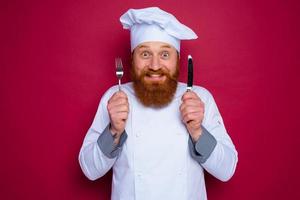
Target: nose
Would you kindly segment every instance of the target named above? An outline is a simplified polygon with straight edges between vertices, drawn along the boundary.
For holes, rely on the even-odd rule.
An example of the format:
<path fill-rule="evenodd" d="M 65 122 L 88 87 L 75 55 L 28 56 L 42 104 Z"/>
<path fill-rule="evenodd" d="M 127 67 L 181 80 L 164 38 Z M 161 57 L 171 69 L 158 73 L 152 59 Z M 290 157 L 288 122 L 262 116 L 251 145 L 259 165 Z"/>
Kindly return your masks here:
<path fill-rule="evenodd" d="M 160 63 L 159 56 L 155 55 L 153 56 L 152 57 L 151 62 L 149 68 L 155 71 L 161 68 L 160 65 Z"/>

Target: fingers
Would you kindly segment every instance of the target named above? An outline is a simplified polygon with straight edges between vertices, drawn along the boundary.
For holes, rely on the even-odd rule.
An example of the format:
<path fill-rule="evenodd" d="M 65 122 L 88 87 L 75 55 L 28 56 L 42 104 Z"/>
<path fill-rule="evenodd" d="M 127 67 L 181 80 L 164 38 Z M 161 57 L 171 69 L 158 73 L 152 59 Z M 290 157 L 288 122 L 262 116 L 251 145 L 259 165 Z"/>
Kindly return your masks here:
<path fill-rule="evenodd" d="M 190 135 L 193 139 L 193 141 L 198 141 L 199 138 L 202 132 L 201 125 L 204 118 L 204 110 L 205 106 L 201 99 L 200 98 L 196 93 L 192 91 L 187 91 L 182 97 L 182 103 L 180 106 L 180 111 L 183 123 L 185 124 Z"/>
<path fill-rule="evenodd" d="M 186 124 L 193 125 L 197 124 L 200 125 L 204 116 L 204 114 L 200 112 L 196 112 L 198 113 L 187 113 L 183 116 L 182 117 L 182 121 Z"/>
<path fill-rule="evenodd" d="M 128 100 L 115 100 L 117 101 L 109 102 L 107 105 L 107 109 L 109 113 L 127 112 L 129 112 L 129 105 Z"/>
<path fill-rule="evenodd" d="M 190 99 L 200 99 L 198 95 L 194 92 L 192 91 L 188 91 L 187 93 L 186 91 L 182 97 L 182 101 L 184 101 Z"/>
<path fill-rule="evenodd" d="M 126 121 L 128 117 L 128 113 L 124 112 L 122 113 L 114 113 L 110 115 L 112 123 L 117 126 Z"/>
<path fill-rule="evenodd" d="M 185 115 L 192 114 L 192 113 L 195 114 L 199 115 L 202 114 L 202 115 L 197 117 L 202 117 L 203 113 L 204 115 L 204 104 L 199 102 L 200 103 L 195 103 L 191 105 L 192 104 L 182 103 L 181 105 L 179 109 L 180 109 L 181 115 L 183 118 L 187 116 Z"/>
<path fill-rule="evenodd" d="M 108 109 L 111 109 L 116 106 L 120 106 L 124 105 L 128 106 L 129 104 L 128 105 L 128 100 L 127 96 L 124 92 L 120 91 L 119 91 L 115 93 L 114 93 L 108 101 L 108 105 L 107 103 Z"/>
<path fill-rule="evenodd" d="M 191 99 L 183 101 L 181 105 L 180 106 L 180 110 L 182 110 L 190 108 L 200 108 L 198 109 L 203 108 L 204 110 L 204 103 L 199 99 Z"/>
<path fill-rule="evenodd" d="M 204 112 L 204 108 L 205 106 L 203 102 L 201 100 L 196 93 L 192 92 L 187 92 L 183 95 L 182 100 L 182 104 L 180 106 L 180 111 L 184 117 L 187 113 Z"/>
<path fill-rule="evenodd" d="M 122 133 L 124 131 L 126 123 L 127 117 L 128 119 L 129 108 L 129 104 L 127 96 L 123 91 L 119 91 L 115 93 L 114 93 L 108 101 L 107 106 L 107 108 L 109 115 L 111 123 L 111 129 L 118 133 Z"/>
<path fill-rule="evenodd" d="M 193 124 L 197 124 L 197 125 L 201 124 L 202 121 L 204 117 L 204 104 L 196 93 L 192 91 L 188 91 L 190 92 L 186 92 L 182 97 L 182 103 L 179 108 L 181 113 L 182 119 L 185 124 L 190 124 L 188 123 L 193 122 Z"/>
<path fill-rule="evenodd" d="M 108 102 L 108 104 L 121 104 L 129 101 L 128 100 L 128 99 L 126 94 L 122 91 L 117 91 L 119 92 L 114 93 L 111 97 Z"/>

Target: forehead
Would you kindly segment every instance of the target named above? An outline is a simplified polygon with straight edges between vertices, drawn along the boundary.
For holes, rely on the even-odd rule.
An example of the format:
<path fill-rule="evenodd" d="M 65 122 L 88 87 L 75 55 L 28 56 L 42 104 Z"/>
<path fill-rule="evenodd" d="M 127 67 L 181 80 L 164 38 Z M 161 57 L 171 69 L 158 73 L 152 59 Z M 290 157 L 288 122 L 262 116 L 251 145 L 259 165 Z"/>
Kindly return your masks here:
<path fill-rule="evenodd" d="M 135 49 L 136 50 L 150 49 L 152 50 L 169 49 L 175 51 L 177 50 L 171 45 L 167 43 L 162 42 L 158 42 L 154 41 L 152 42 L 145 42 L 138 45 Z"/>

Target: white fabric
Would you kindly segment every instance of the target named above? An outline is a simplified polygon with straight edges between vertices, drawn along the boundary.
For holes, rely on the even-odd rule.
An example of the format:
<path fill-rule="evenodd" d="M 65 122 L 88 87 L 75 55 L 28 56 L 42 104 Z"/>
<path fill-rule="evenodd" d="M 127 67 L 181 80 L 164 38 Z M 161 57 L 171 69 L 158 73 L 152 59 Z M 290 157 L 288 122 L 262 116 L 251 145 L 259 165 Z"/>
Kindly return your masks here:
<path fill-rule="evenodd" d="M 122 24 L 124 29 L 130 29 L 131 43 L 131 51 L 140 44 L 144 42 L 157 41 L 164 42 L 169 44 L 175 47 L 178 52 L 180 52 L 180 40 L 196 39 L 197 35 L 188 27 L 182 24 L 172 15 L 162 10 L 157 7 L 149 7 L 151 8 L 137 9 L 130 9 L 119 18 Z"/>
<path fill-rule="evenodd" d="M 186 89 L 186 84 L 179 83 L 174 99 L 168 106 L 162 109 L 157 109 L 147 108 L 140 104 L 134 95 L 132 83 L 128 83 L 122 86 L 122 90 L 127 94 L 130 106 L 130 112 L 126 126 L 126 130 L 128 137 L 119 156 L 113 159 L 108 158 L 100 151 L 97 141 L 99 135 L 109 123 L 109 119 L 106 107 L 108 99 L 118 90 L 117 85 L 106 92 L 101 101 L 93 123 L 86 136 L 79 154 L 79 159 L 81 167 L 84 173 L 89 179 L 94 180 L 102 176 L 113 166 L 112 194 L 111 200 L 207 200 L 204 176 L 204 169 L 217 178 L 223 181 L 230 179 L 234 172 L 237 162 L 237 153 L 233 144 L 223 125 L 223 121 L 212 96 L 208 91 L 201 87 L 195 86 L 192 88 L 201 98 L 205 104 L 205 116 L 203 124 L 206 128 L 216 139 L 217 143 L 216 147 L 206 162 L 202 165 L 193 160 L 190 154 L 188 146 L 189 135 L 184 125 L 181 120 L 179 109 L 181 102 L 181 98 Z"/>

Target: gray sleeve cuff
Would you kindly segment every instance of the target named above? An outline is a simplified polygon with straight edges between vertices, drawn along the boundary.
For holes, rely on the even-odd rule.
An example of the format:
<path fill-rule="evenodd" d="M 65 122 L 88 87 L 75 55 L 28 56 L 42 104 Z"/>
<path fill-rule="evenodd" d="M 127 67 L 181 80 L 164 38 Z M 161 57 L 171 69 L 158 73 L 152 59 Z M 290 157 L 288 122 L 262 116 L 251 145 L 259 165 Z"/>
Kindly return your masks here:
<path fill-rule="evenodd" d="M 209 157 L 213 151 L 217 143 L 217 142 L 213 135 L 211 134 L 202 126 L 202 134 L 197 142 L 194 143 L 191 137 L 189 139 L 189 148 L 192 158 L 198 162 L 199 164 L 203 164 Z"/>
<path fill-rule="evenodd" d="M 114 139 L 109 129 L 109 124 L 104 130 L 100 136 L 98 138 L 97 142 L 100 149 L 108 158 L 113 158 L 117 157 L 120 153 L 122 149 L 122 147 L 125 142 L 127 138 L 127 134 L 125 130 L 124 131 L 121 136 L 119 144 L 114 144 Z"/>

